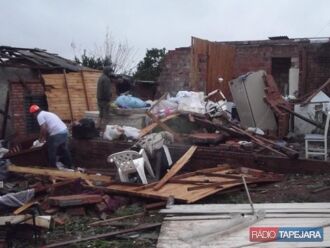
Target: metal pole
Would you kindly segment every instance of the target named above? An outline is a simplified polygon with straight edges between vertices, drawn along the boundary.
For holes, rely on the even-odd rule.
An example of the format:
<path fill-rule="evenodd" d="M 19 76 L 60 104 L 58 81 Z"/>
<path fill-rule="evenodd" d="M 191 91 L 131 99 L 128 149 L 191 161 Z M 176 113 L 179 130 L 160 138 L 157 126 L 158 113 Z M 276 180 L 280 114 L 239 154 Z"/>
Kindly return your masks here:
<path fill-rule="evenodd" d="M 253 216 L 255 212 L 252 200 L 251 199 L 247 184 L 244 176 L 242 174 L 242 179 L 245 189 L 246 193 L 248 197 L 248 198 L 252 211 Z"/>

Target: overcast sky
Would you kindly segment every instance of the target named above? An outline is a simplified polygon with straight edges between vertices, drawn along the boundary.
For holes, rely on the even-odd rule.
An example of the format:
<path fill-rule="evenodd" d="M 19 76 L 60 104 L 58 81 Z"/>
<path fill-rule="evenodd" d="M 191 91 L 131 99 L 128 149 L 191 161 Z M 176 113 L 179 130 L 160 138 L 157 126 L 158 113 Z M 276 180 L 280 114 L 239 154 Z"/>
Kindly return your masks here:
<path fill-rule="evenodd" d="M 74 51 L 71 44 L 75 45 L 75 52 L 80 53 L 85 49 L 92 51 L 103 44 L 107 30 L 117 42 L 127 41 L 130 46 L 134 48 L 136 61 L 142 59 L 147 49 L 165 47 L 167 50 L 190 45 L 191 35 L 213 41 L 250 40 L 266 39 L 270 36 L 287 35 L 291 37 L 319 37 L 330 36 L 330 0 L 161 0 L 55 0 L 0 0 L 1 6 L 0 13 L 0 37 L 1 45 L 46 49 L 70 59 L 74 58 Z"/>

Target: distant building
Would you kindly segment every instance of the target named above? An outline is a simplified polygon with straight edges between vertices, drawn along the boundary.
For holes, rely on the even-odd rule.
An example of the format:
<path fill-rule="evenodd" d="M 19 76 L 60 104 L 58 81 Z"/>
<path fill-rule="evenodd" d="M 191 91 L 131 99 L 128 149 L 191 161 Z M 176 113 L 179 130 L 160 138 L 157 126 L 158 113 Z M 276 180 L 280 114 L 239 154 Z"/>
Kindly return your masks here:
<path fill-rule="evenodd" d="M 19 48 L 4 46 L 0 46 L 0 139 L 33 135 L 37 133 L 39 128 L 36 122 L 28 112 L 28 108 L 32 102 L 38 104 L 44 109 L 48 109 L 45 93 L 45 86 L 41 74 L 62 73 L 64 70 L 68 72 L 78 71 L 83 68 L 72 61 L 62 58 L 55 54 L 49 53 L 44 50 L 39 49 Z"/>

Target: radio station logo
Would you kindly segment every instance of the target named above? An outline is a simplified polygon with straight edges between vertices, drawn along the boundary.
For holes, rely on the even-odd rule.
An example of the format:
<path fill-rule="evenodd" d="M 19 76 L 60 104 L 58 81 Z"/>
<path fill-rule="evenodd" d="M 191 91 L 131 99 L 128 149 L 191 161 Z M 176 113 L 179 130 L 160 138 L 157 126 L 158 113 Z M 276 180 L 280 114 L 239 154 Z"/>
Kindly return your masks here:
<path fill-rule="evenodd" d="M 250 227 L 249 232 L 249 238 L 251 242 L 270 242 L 274 241 L 279 242 L 323 242 L 323 227 Z"/>

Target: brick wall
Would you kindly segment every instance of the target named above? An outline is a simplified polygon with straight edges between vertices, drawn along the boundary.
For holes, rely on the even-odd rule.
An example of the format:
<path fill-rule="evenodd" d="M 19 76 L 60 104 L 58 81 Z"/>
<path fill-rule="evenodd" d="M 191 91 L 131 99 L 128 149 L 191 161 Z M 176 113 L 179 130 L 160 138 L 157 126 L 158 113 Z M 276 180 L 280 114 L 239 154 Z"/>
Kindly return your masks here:
<path fill-rule="evenodd" d="M 30 95 L 31 96 L 44 96 L 44 89 L 42 83 L 27 83 L 27 89 L 25 89 L 21 83 L 10 83 L 10 94 L 9 111 L 12 118 L 12 125 L 17 137 L 36 135 L 27 131 L 27 118 L 28 113 L 27 108 L 25 101 L 25 97 Z M 31 92 L 26 92 L 29 90 Z"/>
<path fill-rule="evenodd" d="M 236 54 L 234 72 L 233 78 L 235 78 L 250 71 L 264 70 L 271 75 L 272 59 L 274 57 L 299 57 L 299 47 L 296 45 L 280 45 L 282 46 L 266 45 L 253 46 L 249 45 L 247 46 L 241 45 L 236 45 Z"/>
<path fill-rule="evenodd" d="M 162 95 L 164 92 L 168 92 L 172 95 L 174 95 L 180 90 L 185 90 L 189 89 L 190 74 L 191 62 L 190 47 L 186 48 L 178 48 L 174 50 L 170 50 L 166 55 L 160 76 L 157 81 L 158 85 L 159 83 L 158 95 Z"/>
<path fill-rule="evenodd" d="M 330 43 L 315 43 L 310 45 L 306 49 L 307 70 L 306 77 L 306 84 L 302 88 L 304 94 L 318 87 L 327 81 L 328 78 L 330 78 Z M 330 87 L 327 87 L 326 91 L 330 96 Z"/>
<path fill-rule="evenodd" d="M 299 94 L 303 95 L 323 84 L 330 76 L 330 43 L 312 43 L 307 40 L 303 40 L 298 42 L 292 41 L 268 41 L 236 42 L 231 42 L 225 43 L 236 46 L 236 53 L 233 73 L 232 78 L 235 78 L 248 72 L 262 69 L 271 74 L 272 72 L 272 58 L 299 58 L 300 75 L 299 84 Z M 160 76 L 158 80 L 160 93 L 167 91 L 173 95 L 179 90 L 185 90 L 189 89 L 189 84 L 191 73 L 191 59 L 190 48 L 180 48 L 169 51 L 165 58 L 164 65 Z M 199 80 L 198 89 L 191 90 L 204 90 L 207 76 L 207 58 L 201 57 L 199 60 L 198 71 L 199 69 Z M 329 95 L 330 89 L 325 90 Z"/>

